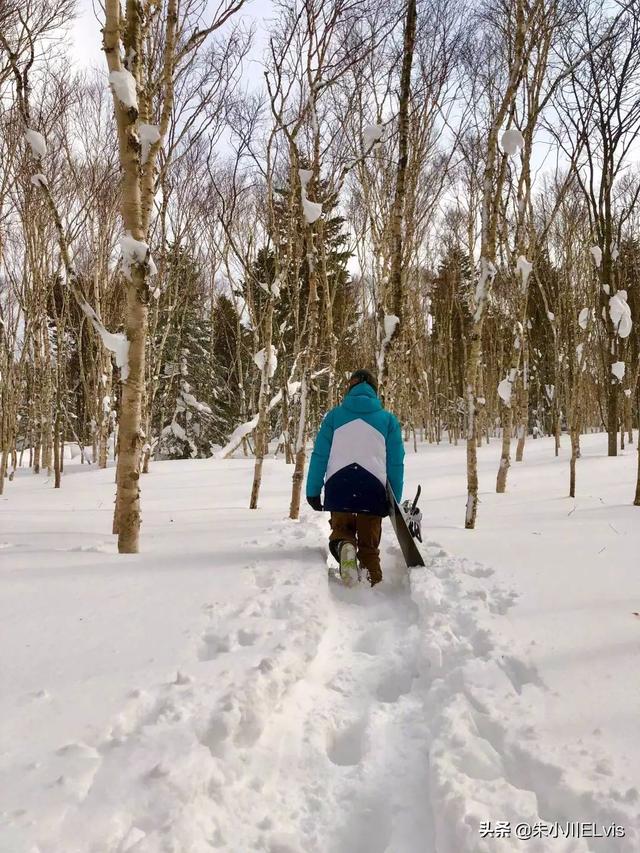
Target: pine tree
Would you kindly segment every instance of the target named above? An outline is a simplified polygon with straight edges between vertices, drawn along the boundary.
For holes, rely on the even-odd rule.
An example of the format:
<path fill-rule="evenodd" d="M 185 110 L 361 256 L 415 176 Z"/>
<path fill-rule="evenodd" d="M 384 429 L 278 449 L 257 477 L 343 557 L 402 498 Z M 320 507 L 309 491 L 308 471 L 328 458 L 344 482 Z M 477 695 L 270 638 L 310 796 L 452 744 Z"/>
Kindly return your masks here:
<path fill-rule="evenodd" d="M 167 254 L 170 260 L 168 269 L 169 291 L 179 294 L 179 306 L 166 306 L 161 312 L 155 338 L 160 340 L 166 332 L 166 322 L 171 325 L 163 350 L 163 360 L 161 372 L 161 392 L 155 397 L 152 421 L 154 434 L 159 435 L 157 455 L 162 458 L 189 458 L 210 456 L 220 434 L 221 418 L 216 409 L 217 397 L 216 379 L 221 375 L 213 368 L 216 363 L 212 346 L 213 337 L 211 312 L 208 308 L 200 267 L 188 253 L 174 248 Z"/>

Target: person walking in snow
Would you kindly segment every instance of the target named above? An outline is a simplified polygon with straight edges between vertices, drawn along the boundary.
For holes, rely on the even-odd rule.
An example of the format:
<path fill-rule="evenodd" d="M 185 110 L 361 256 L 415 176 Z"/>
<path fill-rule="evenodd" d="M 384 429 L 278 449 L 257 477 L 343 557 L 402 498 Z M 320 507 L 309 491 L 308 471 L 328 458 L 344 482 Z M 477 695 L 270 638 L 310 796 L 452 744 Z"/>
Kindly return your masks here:
<path fill-rule="evenodd" d="M 404 472 L 404 449 L 400 424 L 395 416 L 384 409 L 377 395 L 377 382 L 369 371 L 362 369 L 354 372 L 350 378 L 347 392 L 341 404 L 326 413 L 316 438 L 308 472 L 306 489 L 307 501 L 315 511 L 331 511 L 330 523 L 331 529 L 329 545 L 331 552 L 340 564 L 340 573 L 345 583 L 350 586 L 357 581 L 356 549 L 360 564 L 366 571 L 371 587 L 382 580 L 379 551 L 382 517 L 388 515 L 386 487 L 387 480 L 397 500 L 401 500 Z M 324 503 L 320 497 L 324 485 Z"/>

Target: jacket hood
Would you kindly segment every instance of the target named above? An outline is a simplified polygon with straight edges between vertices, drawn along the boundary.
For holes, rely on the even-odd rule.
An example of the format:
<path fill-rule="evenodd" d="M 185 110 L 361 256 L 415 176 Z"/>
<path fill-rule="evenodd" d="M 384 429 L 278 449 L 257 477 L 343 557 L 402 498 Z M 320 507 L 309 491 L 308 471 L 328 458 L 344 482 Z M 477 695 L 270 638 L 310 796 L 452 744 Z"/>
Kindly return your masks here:
<path fill-rule="evenodd" d="M 382 409 L 382 405 L 375 391 L 368 383 L 362 382 L 350 389 L 344 398 L 341 405 L 349 411 L 359 414 L 369 414 Z"/>

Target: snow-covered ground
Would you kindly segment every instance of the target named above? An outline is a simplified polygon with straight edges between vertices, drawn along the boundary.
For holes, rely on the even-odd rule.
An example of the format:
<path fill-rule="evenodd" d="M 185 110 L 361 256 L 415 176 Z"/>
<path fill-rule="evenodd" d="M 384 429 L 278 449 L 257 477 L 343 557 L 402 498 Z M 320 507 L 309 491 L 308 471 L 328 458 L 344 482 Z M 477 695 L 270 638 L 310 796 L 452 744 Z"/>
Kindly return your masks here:
<path fill-rule="evenodd" d="M 630 505 L 635 483 L 635 446 L 616 459 L 607 459 L 605 436 L 584 437 L 576 500 L 568 499 L 568 446 L 556 460 L 549 440 L 529 441 L 524 463 L 512 466 L 507 495 L 493 493 L 499 442 L 480 450 L 482 499 L 476 532 L 462 530 L 465 498 L 464 447 L 424 446 L 407 456 L 407 495 L 421 482 L 427 568 L 405 575 L 390 527 L 385 526 L 382 586 L 349 590 L 327 579 L 326 517 L 306 509 L 299 523 L 286 520 L 291 470 L 279 460 L 265 462 L 260 510 L 247 510 L 253 465 L 244 459 L 157 463 L 143 480 L 144 554 L 120 558 L 110 535 L 114 473 L 70 463 L 60 492 L 46 479 L 21 471 L 0 500 L 0 845 L 1 853 L 202 853 L 217 850 L 233 853 L 468 853 L 472 851 L 640 851 L 640 570 L 640 509 Z M 580 834 L 610 833 L 610 838 L 563 838 Z"/>

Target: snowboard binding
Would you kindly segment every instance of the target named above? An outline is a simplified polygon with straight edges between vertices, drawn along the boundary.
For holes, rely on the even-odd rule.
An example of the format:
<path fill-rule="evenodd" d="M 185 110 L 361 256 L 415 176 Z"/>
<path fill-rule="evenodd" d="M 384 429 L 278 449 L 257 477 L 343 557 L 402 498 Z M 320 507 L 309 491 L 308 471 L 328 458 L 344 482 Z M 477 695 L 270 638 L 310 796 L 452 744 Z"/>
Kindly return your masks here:
<path fill-rule="evenodd" d="M 407 525 L 409 531 L 412 537 L 422 543 L 421 527 L 422 513 L 417 504 L 421 491 L 421 487 L 419 484 L 415 497 L 413 501 L 407 500 L 403 501 L 401 506 Z"/>
<path fill-rule="evenodd" d="M 340 575 L 345 586 L 349 587 L 354 586 L 361 580 L 361 572 L 359 568 L 354 545 L 350 542 L 343 541 L 340 546 L 339 553 L 340 557 L 339 564 Z"/>

